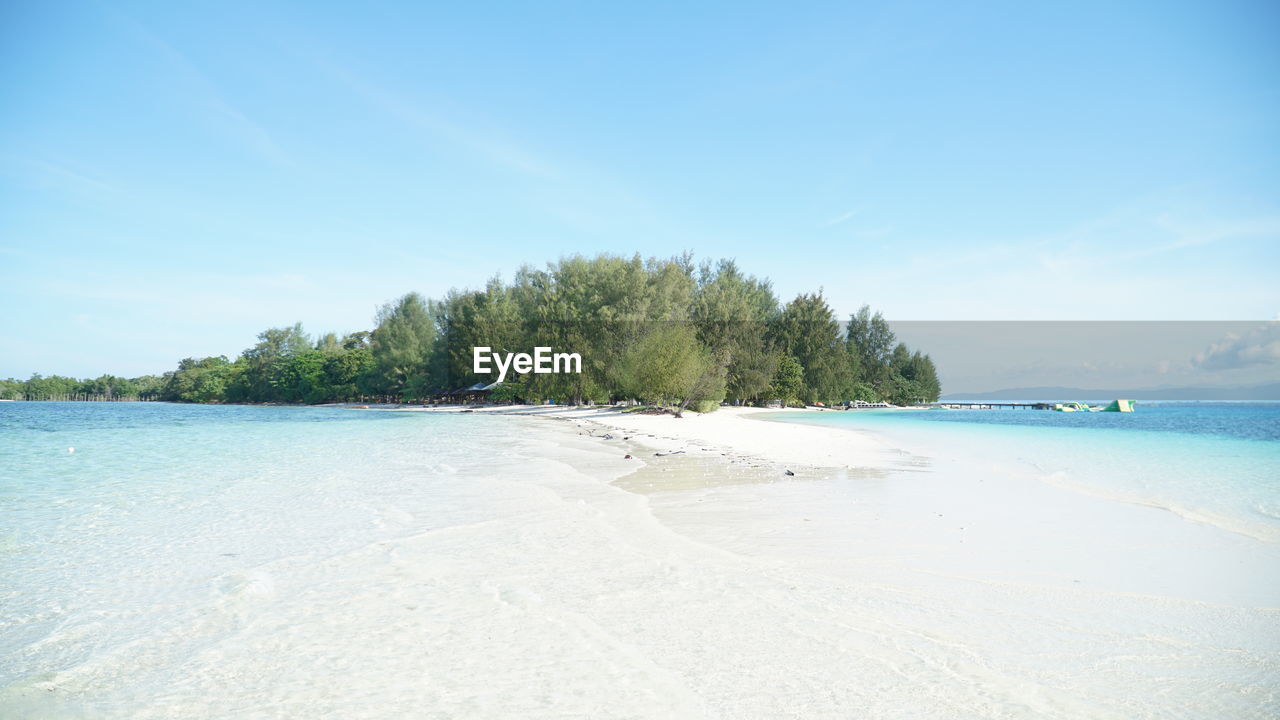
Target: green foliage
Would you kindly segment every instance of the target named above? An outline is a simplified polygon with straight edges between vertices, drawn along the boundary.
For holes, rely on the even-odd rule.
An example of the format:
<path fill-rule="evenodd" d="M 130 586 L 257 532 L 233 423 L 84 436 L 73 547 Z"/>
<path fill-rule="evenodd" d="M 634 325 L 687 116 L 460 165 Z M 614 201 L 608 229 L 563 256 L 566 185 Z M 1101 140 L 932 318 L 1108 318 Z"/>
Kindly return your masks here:
<path fill-rule="evenodd" d="M 166 378 L 160 376 L 148 375 L 136 378 L 132 378 L 130 382 L 134 385 L 137 390 L 137 397 L 141 400 L 154 400 L 159 399 L 163 391 L 164 385 Z"/>
<path fill-rule="evenodd" d="M 851 357 L 856 358 L 860 372 L 859 380 L 874 388 L 878 394 L 883 394 L 888 390 L 893 374 L 891 365 L 893 348 L 896 338 L 881 314 L 877 312 L 873 315 L 869 306 L 864 305 L 858 312 L 850 317 L 846 332 L 846 346 Z"/>
<path fill-rule="evenodd" d="M 795 357 L 788 355 L 780 355 L 776 361 L 776 370 L 769 387 L 768 394 L 769 399 L 779 401 L 785 406 L 789 406 L 801 404 L 802 398 L 806 391 L 804 380 L 804 368 Z"/>
<path fill-rule="evenodd" d="M 373 369 L 373 358 L 371 350 L 363 345 L 351 345 L 344 342 L 340 350 L 328 351 L 324 353 L 322 382 L 312 392 L 318 391 L 323 400 L 312 400 L 311 402 L 325 401 L 330 402 L 337 402 L 356 398 L 360 393 L 359 383 Z"/>
<path fill-rule="evenodd" d="M 276 358 L 270 364 L 268 371 L 268 380 L 273 390 L 274 398 L 285 403 L 323 402 L 326 398 L 323 388 L 324 353 L 319 350 L 307 349 L 297 353 Z"/>
<path fill-rule="evenodd" d="M 446 379 L 442 384 L 445 388 L 467 386 L 478 382 L 489 382 L 491 378 L 474 374 L 472 352 L 474 347 L 485 346 L 498 353 L 515 352 L 521 346 L 520 317 L 511 292 L 496 278 L 489 281 L 484 291 L 466 292 L 452 291 L 438 306 L 439 324 L 443 331 L 443 352 L 436 362 L 437 368 L 443 366 Z"/>
<path fill-rule="evenodd" d="M 233 367 L 225 356 L 199 358 L 188 358 L 181 361 L 176 371 L 168 375 L 161 397 L 166 400 L 197 403 L 218 402 L 226 398 L 228 387 L 234 375 Z"/>
<path fill-rule="evenodd" d="M 855 315 L 851 316 L 846 335 L 846 343 L 850 356 L 857 359 L 860 367 L 861 383 L 855 387 L 853 400 L 865 400 L 871 402 L 883 400 L 898 404 L 911 404 L 936 401 L 942 391 L 934 364 L 929 356 L 918 352 L 912 353 L 906 345 L 898 342 L 888 323 L 879 312 L 873 314 L 868 306 L 863 306 Z"/>
<path fill-rule="evenodd" d="M 336 333 L 331 332 L 325 334 L 317 339 L 315 345 L 315 349 L 328 352 L 332 352 L 341 349 L 342 345 Z"/>
<path fill-rule="evenodd" d="M 940 393 L 940 386 L 932 360 L 919 352 L 909 353 L 903 345 L 899 345 L 894 354 L 895 360 L 894 367 L 897 374 L 895 378 L 893 394 L 895 404 L 913 404 L 936 401 Z"/>
<path fill-rule="evenodd" d="M 691 312 L 700 341 L 726 363 L 726 397 L 735 400 L 755 400 L 767 393 L 770 381 L 775 371 L 776 358 L 770 347 L 765 330 L 778 314 L 778 303 L 768 282 L 741 273 L 733 261 L 723 260 L 713 267 L 709 262 L 703 265 Z"/>
<path fill-rule="evenodd" d="M 820 401 L 832 404 L 846 400 L 855 382 L 855 363 L 851 358 L 834 313 L 820 294 L 802 294 L 786 306 L 776 324 L 773 332 L 779 351 L 794 358 L 804 369 L 804 381 L 798 399 L 806 403 Z"/>
<path fill-rule="evenodd" d="M 698 400 L 690 404 L 689 408 L 695 412 L 702 414 L 713 412 L 720 407 L 720 403 L 716 401 L 708 399 L 704 399 L 702 400 Z"/>
<path fill-rule="evenodd" d="M 103 375 L 97 378 L 79 383 L 79 392 L 83 394 L 102 397 L 106 399 L 111 399 L 121 397 L 136 397 L 138 391 L 136 385 L 127 379 L 109 375 Z"/>
<path fill-rule="evenodd" d="M 64 399 L 78 393 L 79 381 L 73 378 L 55 375 L 46 377 L 39 374 L 34 374 L 24 384 L 24 395 L 29 399 Z"/>
<path fill-rule="evenodd" d="M 258 335 L 259 342 L 253 347 L 245 350 L 237 360 L 235 371 L 229 373 L 226 383 L 225 400 L 237 402 L 290 402 L 292 395 L 290 380 L 287 376 L 292 371 L 282 360 L 312 350 L 312 343 L 302 328 L 301 322 L 289 327 L 268 329 Z"/>
<path fill-rule="evenodd" d="M 15 400 L 88 400 L 102 401 L 123 400 L 152 400 L 160 397 L 164 380 L 155 376 L 144 376 L 130 379 L 111 375 L 103 375 L 97 378 L 81 380 L 56 375 L 47 377 L 35 373 L 29 380 L 21 381 L 12 378 L 0 380 L 0 399 Z"/>
<path fill-rule="evenodd" d="M 504 403 L 527 402 L 525 390 L 521 382 L 505 382 L 491 390 L 488 399 L 493 402 L 498 403 Z"/>
<path fill-rule="evenodd" d="M 651 326 L 645 334 L 630 346 L 620 360 L 615 376 L 622 392 L 651 404 L 667 404 L 684 399 L 697 383 L 701 374 L 707 371 L 709 363 L 706 350 L 697 342 L 693 327 L 685 323 L 660 323 Z"/>
<path fill-rule="evenodd" d="M 472 348 L 485 345 L 495 353 L 531 353 L 539 346 L 581 355 L 581 374 L 511 374 L 487 398 L 495 402 L 571 403 L 638 400 L 678 410 L 710 411 L 726 400 L 737 403 L 774 399 L 790 404 L 891 400 L 896 403 L 935 401 L 941 389 L 932 359 L 899 343 L 883 317 L 864 306 L 851 319 L 844 333 L 822 293 L 802 294 L 781 308 L 769 282 L 744 273 L 729 259 L 696 267 L 688 255 L 666 259 L 574 255 L 538 268 L 522 266 L 508 284 L 495 277 L 479 290 L 454 290 L 434 301 L 411 292 L 377 310 L 372 330 L 310 338 L 299 324 L 265 330 L 239 357 L 187 358 L 163 377 L 123 378 L 107 375 L 90 380 L 36 375 L 26 381 L 0 380 L 0 397 L 50 399 L 75 397 L 162 399 L 186 402 L 256 402 L 323 403 L 363 399 L 412 400 L 495 380 L 497 376 L 474 374 Z"/>
<path fill-rule="evenodd" d="M 418 293 L 410 293 L 382 307 L 375 318 L 377 326 L 370 336 L 369 341 L 372 361 L 366 386 L 376 393 L 414 397 L 427 393 L 427 368 L 435 345 L 437 331 L 435 314 L 432 307 Z"/>
<path fill-rule="evenodd" d="M 853 387 L 848 401 L 878 402 L 881 398 L 880 394 L 872 387 L 866 383 L 856 383 Z"/>

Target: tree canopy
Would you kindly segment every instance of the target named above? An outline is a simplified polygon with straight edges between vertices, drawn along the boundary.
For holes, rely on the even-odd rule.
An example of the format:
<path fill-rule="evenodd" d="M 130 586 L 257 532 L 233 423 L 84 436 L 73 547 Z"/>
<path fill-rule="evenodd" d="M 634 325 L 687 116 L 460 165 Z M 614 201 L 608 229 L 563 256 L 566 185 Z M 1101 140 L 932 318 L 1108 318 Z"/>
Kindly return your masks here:
<path fill-rule="evenodd" d="M 497 376 L 474 373 L 471 348 L 485 345 L 497 353 L 531 353 L 540 346 L 581 355 L 581 374 L 510 374 L 498 398 L 533 402 L 549 399 L 570 403 L 634 400 L 678 407 L 710 408 L 722 402 L 838 403 L 853 400 L 885 400 L 900 404 L 936 400 L 940 392 L 936 369 L 929 356 L 898 343 L 884 316 L 864 306 L 843 326 L 821 292 L 801 294 L 783 306 L 768 281 L 745 273 L 730 259 L 696 265 L 690 255 L 645 259 L 638 255 L 568 256 L 543 268 L 521 267 L 508 284 L 496 277 L 477 290 L 453 290 L 436 301 L 411 292 L 379 308 L 372 328 L 344 335 L 330 332 L 311 338 L 300 324 L 263 330 L 255 343 L 233 360 L 223 356 L 185 359 L 162 377 L 127 379 L 106 375 L 93 380 L 35 376 L 26 381 L 0 381 L 0 397 L 47 399 L 86 395 L 195 402 L 254 402 L 317 403 L 372 399 L 415 401 L 479 383 L 492 383 Z"/>

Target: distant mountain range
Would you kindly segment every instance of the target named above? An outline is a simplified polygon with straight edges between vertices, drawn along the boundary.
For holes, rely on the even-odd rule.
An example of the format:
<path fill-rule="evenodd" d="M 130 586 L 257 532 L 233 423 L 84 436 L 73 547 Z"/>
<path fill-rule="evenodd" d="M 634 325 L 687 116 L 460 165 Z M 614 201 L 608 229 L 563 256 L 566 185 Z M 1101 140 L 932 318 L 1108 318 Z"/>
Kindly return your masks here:
<path fill-rule="evenodd" d="M 1250 386 L 1217 388 L 1205 387 L 1175 387 L 1148 389 L 1098 390 L 1054 386 L 1015 388 L 976 393 L 946 393 L 941 396 L 940 401 L 982 400 L 997 401 L 1037 401 L 1056 402 L 1079 401 L 1107 401 L 1119 398 L 1139 400 L 1226 401 L 1280 401 L 1280 383 Z"/>

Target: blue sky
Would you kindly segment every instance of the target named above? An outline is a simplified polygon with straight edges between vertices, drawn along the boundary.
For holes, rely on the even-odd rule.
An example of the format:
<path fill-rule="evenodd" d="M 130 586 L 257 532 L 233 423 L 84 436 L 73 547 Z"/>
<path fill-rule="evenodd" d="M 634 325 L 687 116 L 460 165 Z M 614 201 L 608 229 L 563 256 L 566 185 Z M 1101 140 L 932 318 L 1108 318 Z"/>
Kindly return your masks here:
<path fill-rule="evenodd" d="M 367 329 L 377 305 L 413 289 L 432 296 L 577 251 L 735 257 L 747 271 L 771 277 L 783 298 L 821 287 L 842 315 L 867 302 L 898 320 L 1005 319 L 1268 320 L 1280 311 L 1280 57 L 1278 5 L 1263 2 L 902 4 L 600 3 L 59 3 L 5 3 L 0 24 L 0 376 L 161 372 L 183 357 L 238 353 L 264 328 L 302 321 L 312 332 Z"/>

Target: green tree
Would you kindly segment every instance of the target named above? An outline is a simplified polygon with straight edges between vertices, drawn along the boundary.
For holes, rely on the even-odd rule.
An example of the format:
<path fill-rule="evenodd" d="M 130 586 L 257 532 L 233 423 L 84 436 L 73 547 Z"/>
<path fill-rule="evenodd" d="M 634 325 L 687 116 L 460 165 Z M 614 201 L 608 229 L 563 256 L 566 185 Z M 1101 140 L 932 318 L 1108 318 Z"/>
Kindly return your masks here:
<path fill-rule="evenodd" d="M 490 383 L 494 377 L 476 375 L 473 370 L 473 347 L 489 347 L 494 353 L 529 352 L 533 345 L 525 346 L 519 313 L 510 290 L 503 285 L 500 278 L 494 277 L 487 284 L 484 291 L 451 292 L 441 304 L 438 323 L 444 332 L 444 359 L 445 378 L 442 384 L 455 387 L 481 382 Z"/>
<path fill-rule="evenodd" d="M 343 337 L 341 344 L 342 348 L 346 350 L 353 350 L 368 347 L 371 333 L 367 330 L 350 333 Z"/>
<path fill-rule="evenodd" d="M 79 384 L 78 392 L 87 395 L 110 399 L 129 398 L 136 397 L 138 391 L 136 385 L 127 379 L 106 374 L 91 380 L 86 380 Z"/>
<path fill-rule="evenodd" d="M 702 266 L 700 280 L 693 301 L 691 315 L 697 327 L 698 339 L 726 364 L 726 394 L 731 399 L 737 401 L 758 399 L 766 393 L 776 368 L 776 356 L 769 348 L 766 330 L 778 313 L 778 303 L 768 282 L 742 274 L 733 261 L 723 260 L 713 267 L 709 262 Z"/>
<path fill-rule="evenodd" d="M 784 308 L 774 327 L 774 335 L 779 351 L 796 359 L 804 369 L 804 387 L 800 399 L 807 403 L 817 401 L 836 403 L 847 399 L 856 380 L 834 313 L 820 293 L 800 295 Z"/>
<path fill-rule="evenodd" d="M 768 281 L 744 274 L 733 261 L 706 262 L 696 269 L 690 255 L 645 259 L 638 255 L 567 256 L 540 269 L 523 265 L 508 284 L 495 276 L 480 290 L 453 290 L 437 302 L 412 292 L 378 309 L 373 330 L 347 334 L 327 333 L 311 341 L 300 324 L 267 330 L 232 363 L 221 357 L 183 360 L 173 372 L 129 380 L 109 375 L 88 380 L 36 375 L 24 382 L 0 381 L 0 395 L 47 398 L 80 394 L 161 398 L 191 402 L 333 402 L 368 395 L 422 397 L 434 389 L 452 389 L 495 378 L 472 372 L 472 348 L 485 345 L 498 353 L 532 353 L 537 345 L 581 354 L 583 373 L 509 375 L 498 397 L 536 402 L 547 397 L 575 403 L 636 398 L 677 408 L 712 408 L 725 398 L 740 402 L 776 397 L 789 404 L 856 399 L 935 400 L 941 389 L 932 359 L 897 342 L 885 319 L 865 306 L 852 316 L 844 336 L 821 292 L 800 295 L 781 309 Z"/>
<path fill-rule="evenodd" d="M 903 363 L 901 375 L 912 383 L 913 398 L 912 402 L 936 402 L 939 396 L 941 388 L 933 361 L 928 356 L 916 351 Z"/>
<path fill-rule="evenodd" d="M 307 349 L 277 358 L 271 362 L 269 369 L 269 381 L 274 399 L 287 403 L 324 402 L 329 398 L 324 383 L 324 368 L 325 354 L 322 350 Z"/>
<path fill-rule="evenodd" d="M 376 318 L 377 326 L 370 336 L 370 349 L 372 360 L 370 368 L 371 386 L 376 393 L 415 397 L 426 393 L 429 387 L 428 364 L 435 346 L 437 327 L 431 306 L 418 293 L 409 293 L 379 309 Z"/>
<path fill-rule="evenodd" d="M 872 314 L 870 306 L 864 305 L 851 317 L 847 327 L 846 340 L 849 353 L 856 358 L 860 369 L 861 379 L 882 394 L 886 393 L 893 374 L 891 364 L 894 345 L 897 339 L 880 312 Z"/>
<path fill-rule="evenodd" d="M 695 330 L 690 323 L 658 323 L 650 326 L 647 333 L 631 346 L 623 356 L 618 375 L 625 392 L 649 404 L 671 406 L 681 411 L 694 402 L 703 401 L 719 402 L 724 396 L 724 366 L 716 361 L 707 350 L 698 343 Z"/>
<path fill-rule="evenodd" d="M 57 375 L 45 376 L 36 373 L 23 383 L 22 393 L 25 398 L 31 400 L 44 400 L 63 399 L 76 394 L 78 390 L 79 383 L 76 379 Z"/>
<path fill-rule="evenodd" d="M 768 392 L 769 397 L 780 402 L 785 406 L 800 405 L 805 391 L 804 368 L 795 357 L 788 355 L 781 355 L 776 362 L 776 370 L 771 382 Z"/>
<path fill-rule="evenodd" d="M 147 375 L 130 379 L 130 381 L 136 389 L 137 397 L 142 400 L 153 400 L 160 399 L 165 382 L 165 378 L 153 375 Z"/>
<path fill-rule="evenodd" d="M 315 349 L 324 352 L 334 352 L 342 349 L 342 343 L 337 334 L 333 332 L 328 332 L 316 339 Z"/>
<path fill-rule="evenodd" d="M 325 392 L 320 399 L 312 399 L 307 402 L 337 402 L 356 399 L 360 394 L 359 381 L 373 368 L 373 358 L 370 349 L 362 346 L 348 347 L 343 342 L 343 350 L 339 352 L 329 352 L 324 354 L 323 369 L 323 384 Z"/>
<path fill-rule="evenodd" d="M 254 346 L 245 350 L 237 361 L 238 369 L 227 389 L 228 399 L 239 402 L 267 402 L 287 400 L 280 395 L 283 384 L 276 376 L 281 370 L 281 360 L 311 349 L 312 343 L 302 328 L 301 322 L 289 327 L 267 329 L 258 335 L 259 342 Z"/>
<path fill-rule="evenodd" d="M 176 371 L 168 375 L 162 396 L 165 400 L 199 403 L 221 402 L 225 400 L 228 386 L 233 376 L 233 366 L 225 356 L 201 358 L 186 358 L 180 362 Z"/>

